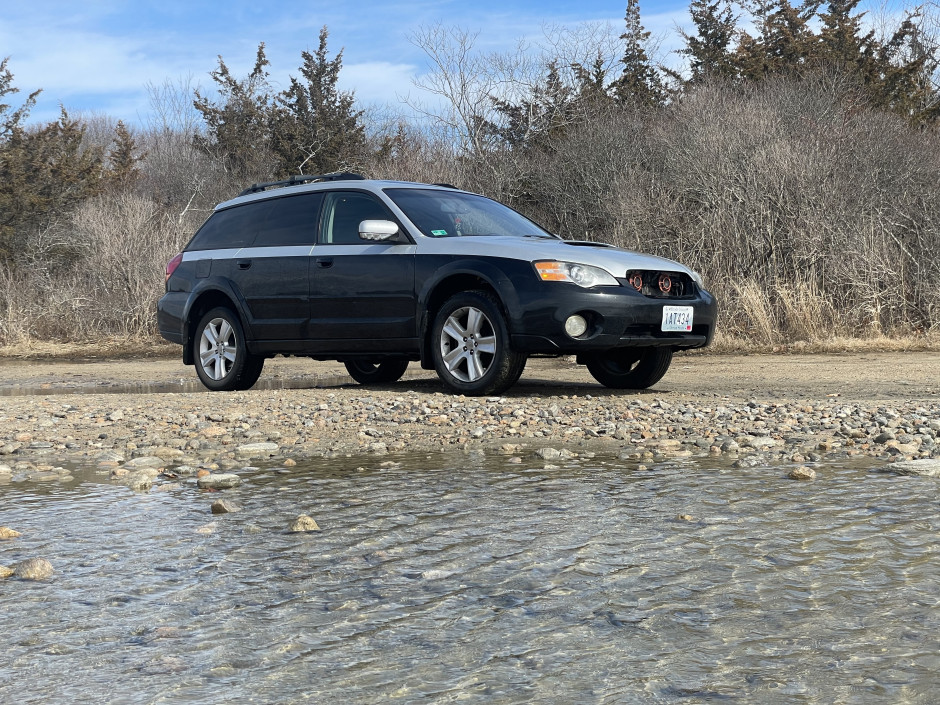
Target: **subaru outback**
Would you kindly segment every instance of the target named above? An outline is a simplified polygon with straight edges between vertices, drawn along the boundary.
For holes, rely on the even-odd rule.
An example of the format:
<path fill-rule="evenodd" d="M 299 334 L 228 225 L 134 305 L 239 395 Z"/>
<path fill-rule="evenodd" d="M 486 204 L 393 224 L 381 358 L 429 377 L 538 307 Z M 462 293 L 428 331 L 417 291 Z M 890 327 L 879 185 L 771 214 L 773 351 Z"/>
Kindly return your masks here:
<path fill-rule="evenodd" d="M 657 383 L 667 371 L 675 351 L 708 346 L 715 328 L 716 304 L 697 273 L 676 262 L 591 241 L 563 240 L 502 203 L 449 186 L 372 180 L 345 173 L 256 184 L 219 206 L 166 268 L 166 290 L 157 307 L 161 336 L 182 346 L 183 363 L 192 365 L 208 390 L 245 390 L 256 384 L 266 359 L 279 354 L 342 361 L 352 378 L 365 385 L 398 381 L 411 361 L 435 370 L 446 387 L 459 394 L 488 395 L 503 392 L 518 380 L 529 356 L 573 355 L 603 386 L 640 390 Z"/>

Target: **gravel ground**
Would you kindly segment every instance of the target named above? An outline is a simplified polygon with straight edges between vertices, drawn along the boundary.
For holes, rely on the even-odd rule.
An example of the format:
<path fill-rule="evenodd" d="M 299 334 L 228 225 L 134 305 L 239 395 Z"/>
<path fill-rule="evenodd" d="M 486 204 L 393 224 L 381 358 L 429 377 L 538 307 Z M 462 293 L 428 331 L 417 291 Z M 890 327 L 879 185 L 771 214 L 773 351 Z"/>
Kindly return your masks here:
<path fill-rule="evenodd" d="M 920 459 L 927 468 L 940 456 L 940 352 L 786 356 L 721 356 L 698 354 L 678 356 L 664 380 L 647 392 L 615 392 L 596 385 L 583 368 L 563 359 L 531 360 L 521 382 L 501 397 L 467 398 L 446 394 L 433 375 L 414 366 L 400 383 L 368 389 L 350 382 L 340 364 L 281 358 L 270 362 L 256 390 L 216 395 L 200 390 L 193 370 L 174 360 L 0 362 L 0 483 L 26 478 L 68 481 L 75 465 L 91 465 L 138 489 L 168 484 L 177 477 L 207 469 L 217 472 L 261 462 L 290 465 L 309 457 L 372 456 L 443 449 L 523 455 L 536 453 L 547 463 L 571 454 L 610 453 L 641 463 L 664 458 L 702 455 L 725 456 L 739 466 L 783 466 L 868 456 L 888 461 Z"/>

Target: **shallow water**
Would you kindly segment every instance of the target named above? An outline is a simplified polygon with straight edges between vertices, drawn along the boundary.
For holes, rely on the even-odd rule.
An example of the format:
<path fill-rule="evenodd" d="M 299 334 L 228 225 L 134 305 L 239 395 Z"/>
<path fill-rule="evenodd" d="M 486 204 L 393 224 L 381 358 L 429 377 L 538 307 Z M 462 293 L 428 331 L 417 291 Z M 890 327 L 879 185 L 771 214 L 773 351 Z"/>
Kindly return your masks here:
<path fill-rule="evenodd" d="M 134 493 L 91 471 L 77 471 L 71 484 L 14 482 L 0 487 L 0 524 L 22 531 L 22 538 L 0 543 L 0 565 L 38 556 L 52 561 L 57 573 L 47 582 L 0 581 L 0 630 L 5 644 L 0 665 L 0 701 L 14 703 L 85 702 L 143 703 L 442 702 L 646 703 L 762 702 L 799 703 L 935 702 L 940 688 L 940 570 L 936 545 L 938 480 L 880 474 L 861 467 L 826 465 L 811 484 L 787 480 L 779 468 L 715 468 L 706 461 L 659 464 L 642 471 L 625 461 L 598 457 L 544 469 L 539 462 L 455 454 L 400 457 L 401 467 L 379 468 L 379 459 L 322 460 L 288 469 L 242 470 L 243 487 L 223 493 L 202 492 L 187 483 L 175 490 Z M 323 531 L 291 535 L 285 528 L 300 512 L 313 515 Z M 242 512 L 213 516 L 208 506 L 221 495 L 242 503 Z"/>

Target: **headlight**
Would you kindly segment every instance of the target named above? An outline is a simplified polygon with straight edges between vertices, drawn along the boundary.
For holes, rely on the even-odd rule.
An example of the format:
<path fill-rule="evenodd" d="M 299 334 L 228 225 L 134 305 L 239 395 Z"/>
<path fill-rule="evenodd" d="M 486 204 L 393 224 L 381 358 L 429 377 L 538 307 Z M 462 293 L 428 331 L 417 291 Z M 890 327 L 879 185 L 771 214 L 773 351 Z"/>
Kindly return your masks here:
<path fill-rule="evenodd" d="M 619 283 L 614 276 L 602 268 L 581 264 L 556 261 L 543 261 L 533 263 L 542 281 L 561 281 L 573 283 L 586 288 L 597 286 L 619 286 Z"/>

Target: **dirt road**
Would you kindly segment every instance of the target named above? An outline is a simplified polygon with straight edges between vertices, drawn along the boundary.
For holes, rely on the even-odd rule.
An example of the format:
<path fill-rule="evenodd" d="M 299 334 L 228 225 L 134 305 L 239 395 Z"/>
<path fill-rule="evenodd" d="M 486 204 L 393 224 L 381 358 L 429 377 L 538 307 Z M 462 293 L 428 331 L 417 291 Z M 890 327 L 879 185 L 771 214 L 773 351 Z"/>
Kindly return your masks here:
<path fill-rule="evenodd" d="M 904 400 L 940 400 L 940 352 L 895 353 L 872 352 L 810 355 L 727 355 L 693 354 L 677 355 L 669 372 L 649 393 L 681 395 L 688 398 L 726 396 L 735 399 L 783 400 L 820 399 L 837 395 L 847 401 Z M 44 361 L 0 360 L 0 396 L 29 394 L 96 393 L 162 393 L 203 391 L 193 368 L 184 366 L 178 359 L 143 359 Z M 508 393 L 511 397 L 550 393 L 589 394 L 604 391 L 582 367 L 564 359 L 532 359 L 519 383 Z M 277 358 L 268 361 L 256 389 L 354 386 L 340 363 L 317 362 L 302 358 Z M 415 362 L 398 385 L 405 389 L 433 392 L 444 391 L 433 372 L 423 371 Z"/>

